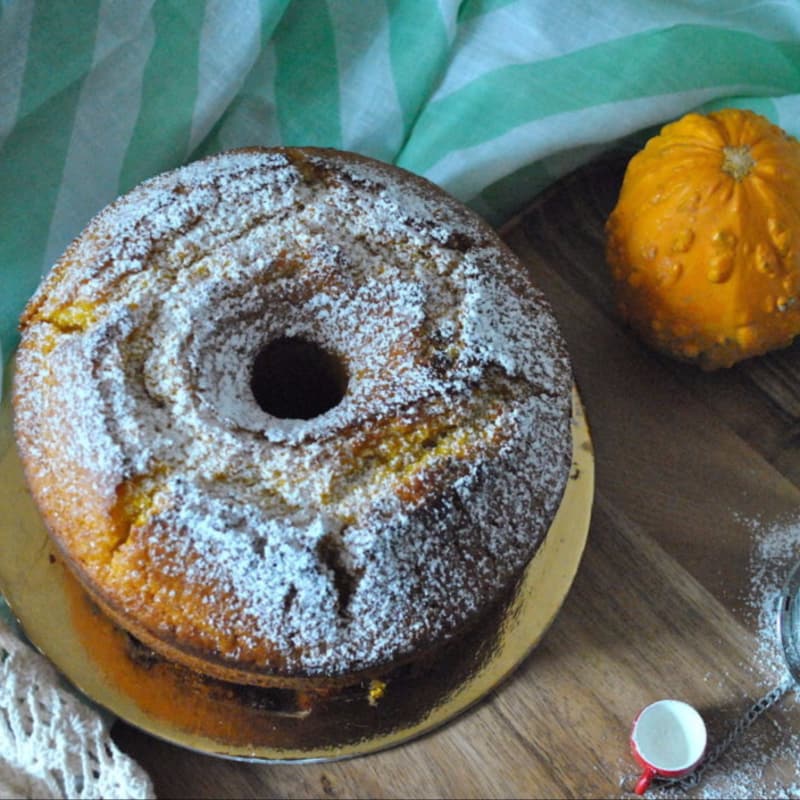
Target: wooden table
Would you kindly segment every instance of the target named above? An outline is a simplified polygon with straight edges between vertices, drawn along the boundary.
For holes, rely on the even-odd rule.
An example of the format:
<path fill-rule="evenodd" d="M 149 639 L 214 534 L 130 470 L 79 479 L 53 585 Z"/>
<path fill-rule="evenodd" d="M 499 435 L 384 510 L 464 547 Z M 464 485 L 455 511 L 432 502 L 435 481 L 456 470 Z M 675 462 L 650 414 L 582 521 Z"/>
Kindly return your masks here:
<path fill-rule="evenodd" d="M 249 764 L 218 760 L 161 743 L 118 722 L 115 740 L 151 773 L 159 797 L 624 797 L 634 787 L 636 768 L 628 752 L 629 725 L 638 710 L 648 702 L 671 695 L 694 704 L 704 714 L 712 742 L 721 738 L 754 699 L 768 689 L 775 677 L 757 656 L 758 632 L 752 606 L 751 568 L 755 518 L 763 525 L 792 518 L 800 509 L 800 345 L 721 372 L 706 373 L 653 354 L 621 326 L 615 314 L 603 252 L 603 224 L 616 199 L 625 158 L 596 163 L 561 182 L 504 230 L 504 236 L 550 299 L 568 341 L 595 446 L 596 494 L 589 540 L 578 575 L 563 608 L 540 645 L 511 678 L 478 705 L 442 729 L 397 749 L 348 761 L 306 765 Z M 752 727 L 768 760 L 800 726 L 800 708 L 790 694 Z M 797 792 L 800 771 L 794 759 L 770 764 L 771 779 Z M 735 759 L 723 759 L 707 773 L 708 783 L 738 769 Z"/>

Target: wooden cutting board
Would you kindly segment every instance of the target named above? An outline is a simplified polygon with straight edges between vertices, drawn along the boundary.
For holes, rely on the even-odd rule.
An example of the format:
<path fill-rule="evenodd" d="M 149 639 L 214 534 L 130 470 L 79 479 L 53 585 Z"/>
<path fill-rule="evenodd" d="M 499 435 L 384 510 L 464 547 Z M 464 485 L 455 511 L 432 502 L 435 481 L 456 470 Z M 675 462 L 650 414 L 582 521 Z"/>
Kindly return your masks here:
<path fill-rule="evenodd" d="M 626 158 L 588 166 L 553 187 L 502 232 L 551 301 L 570 348 L 595 447 L 596 495 L 588 544 L 575 582 L 562 610 L 539 646 L 506 683 L 446 727 L 402 747 L 349 761 L 304 765 L 255 764 L 224 761 L 165 744 L 117 722 L 115 740 L 151 773 L 158 797 L 497 797 L 616 797 L 631 793 L 637 771 L 627 749 L 630 723 L 641 706 L 666 696 L 693 703 L 705 716 L 712 743 L 722 737 L 754 699 L 770 687 L 776 675 L 758 654 L 759 630 L 753 611 L 752 565 L 755 525 L 784 524 L 800 514 L 800 345 L 718 373 L 704 373 L 653 354 L 621 326 L 614 312 L 603 254 L 603 224 L 615 201 Z M 797 763 L 772 761 L 800 725 L 798 704 L 789 696 L 753 726 L 766 760 L 770 786 L 800 786 Z M 728 757 L 707 772 L 708 784 L 738 773 L 740 763 Z M 763 791 L 761 783 L 750 786 L 752 795 Z"/>

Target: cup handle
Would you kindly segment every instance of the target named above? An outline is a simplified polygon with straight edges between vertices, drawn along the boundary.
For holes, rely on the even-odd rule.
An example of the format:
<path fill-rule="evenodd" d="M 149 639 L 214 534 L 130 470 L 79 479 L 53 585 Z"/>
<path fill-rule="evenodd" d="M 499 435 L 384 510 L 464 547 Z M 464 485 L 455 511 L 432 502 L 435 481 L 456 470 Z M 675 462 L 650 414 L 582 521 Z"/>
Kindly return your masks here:
<path fill-rule="evenodd" d="M 641 776 L 635 787 L 634 792 L 638 795 L 643 795 L 650 785 L 653 779 L 656 775 L 656 771 L 650 767 L 645 767 Z"/>

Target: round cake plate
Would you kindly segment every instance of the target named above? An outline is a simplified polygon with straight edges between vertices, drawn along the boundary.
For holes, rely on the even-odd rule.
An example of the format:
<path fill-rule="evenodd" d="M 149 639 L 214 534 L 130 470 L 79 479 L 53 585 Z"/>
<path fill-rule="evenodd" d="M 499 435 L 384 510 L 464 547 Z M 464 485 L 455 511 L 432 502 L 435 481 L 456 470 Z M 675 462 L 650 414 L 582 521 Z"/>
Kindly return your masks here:
<path fill-rule="evenodd" d="M 133 642 L 97 611 L 54 553 L 37 510 L 27 490 L 13 440 L 8 385 L 0 409 L 0 589 L 29 639 L 79 691 L 123 720 L 163 740 L 201 752 L 229 758 L 273 762 L 325 761 L 363 755 L 396 746 L 446 723 L 497 687 L 529 654 L 554 620 L 573 582 L 587 539 L 594 488 L 594 462 L 589 430 L 578 391 L 573 392 L 573 466 L 562 502 L 545 540 L 513 593 L 471 634 L 422 669 L 399 669 L 382 681 L 326 695 L 300 694 L 286 690 L 239 686 L 211 680 L 163 660 Z"/>

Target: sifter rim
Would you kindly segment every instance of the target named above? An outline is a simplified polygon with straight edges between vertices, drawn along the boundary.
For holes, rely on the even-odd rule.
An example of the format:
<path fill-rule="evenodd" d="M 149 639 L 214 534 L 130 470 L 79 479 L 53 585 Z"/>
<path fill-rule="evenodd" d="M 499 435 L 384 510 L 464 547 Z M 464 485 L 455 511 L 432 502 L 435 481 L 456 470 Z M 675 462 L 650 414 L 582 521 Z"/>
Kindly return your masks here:
<path fill-rule="evenodd" d="M 793 568 L 781 591 L 778 615 L 778 632 L 787 666 L 792 677 L 796 682 L 800 683 L 800 631 L 800 561 Z"/>

